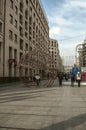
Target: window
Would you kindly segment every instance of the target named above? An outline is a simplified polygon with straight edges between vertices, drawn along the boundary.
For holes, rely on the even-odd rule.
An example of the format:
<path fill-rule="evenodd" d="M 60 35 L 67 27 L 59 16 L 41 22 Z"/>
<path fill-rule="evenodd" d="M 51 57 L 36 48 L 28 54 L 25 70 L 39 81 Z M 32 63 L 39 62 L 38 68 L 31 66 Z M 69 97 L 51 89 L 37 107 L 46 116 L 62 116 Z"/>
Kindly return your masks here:
<path fill-rule="evenodd" d="M 38 3 L 36 1 L 36 10 L 38 7 Z"/>
<path fill-rule="evenodd" d="M 32 17 L 30 17 L 29 19 L 29 23 L 31 26 L 32 22 Z"/>
<path fill-rule="evenodd" d="M 26 10 L 25 13 L 25 18 L 28 19 L 28 10 Z"/>
<path fill-rule="evenodd" d="M 34 14 L 34 19 L 35 17 L 35 12 Z"/>
<path fill-rule="evenodd" d="M 14 49 L 14 77 L 16 77 L 17 71 L 17 49 Z"/>
<path fill-rule="evenodd" d="M 30 11 L 32 12 L 32 7 L 30 7 Z"/>
<path fill-rule="evenodd" d="M 32 38 L 31 37 L 30 35 L 29 38 L 30 42 Z"/>
<path fill-rule="evenodd" d="M 28 0 L 26 0 L 26 4 L 28 7 Z"/>
<path fill-rule="evenodd" d="M 18 14 L 18 9 L 16 5 L 15 8 L 15 13 Z"/>
<path fill-rule="evenodd" d="M 0 33 L 2 33 L 2 23 L 0 21 Z"/>
<path fill-rule="evenodd" d="M 23 16 L 20 14 L 19 20 L 21 25 L 23 24 Z"/>
<path fill-rule="evenodd" d="M 14 25 L 17 29 L 17 20 L 15 20 L 15 25 Z"/>
<path fill-rule="evenodd" d="M 26 21 L 25 22 L 25 29 L 28 30 L 28 26 L 26 25 L 28 25 Z"/>
<path fill-rule="evenodd" d="M 25 50 L 28 51 L 28 44 L 26 42 L 25 46 Z"/>
<path fill-rule="evenodd" d="M 20 32 L 20 36 L 23 36 L 23 30 L 21 26 L 19 30 Z"/>
<path fill-rule="evenodd" d="M 23 4 L 24 3 L 20 2 L 20 11 L 23 12 Z"/>
<path fill-rule="evenodd" d="M 33 30 L 33 38 L 35 38 L 35 32 Z"/>
<path fill-rule="evenodd" d="M 24 40 L 20 39 L 20 49 L 23 50 L 23 41 Z"/>
<path fill-rule="evenodd" d="M 25 37 L 27 38 L 28 37 L 28 33 L 26 31 L 25 33 Z"/>
<path fill-rule="evenodd" d="M 20 52 L 20 56 L 19 58 L 21 61 L 23 57 L 23 53 Z"/>
<path fill-rule="evenodd" d="M 10 13 L 10 23 L 13 24 L 13 17 Z"/>
<path fill-rule="evenodd" d="M 18 41 L 18 38 L 16 34 L 14 36 L 15 43 L 19 42 Z"/>
<path fill-rule="evenodd" d="M 17 59 L 17 49 L 14 49 L 14 59 Z"/>
<path fill-rule="evenodd" d="M 29 69 L 25 68 L 25 77 L 28 77 L 28 70 Z"/>
<path fill-rule="evenodd" d="M 35 29 L 35 22 L 33 22 L 33 29 Z"/>
<path fill-rule="evenodd" d="M 9 31 L 9 37 L 12 41 L 13 39 L 13 33 L 10 29 Z"/>
<path fill-rule="evenodd" d="M 10 0 L 10 6 L 13 10 L 13 0 Z"/>
<path fill-rule="evenodd" d="M 12 47 L 9 47 L 9 59 L 13 58 L 12 57 Z"/>
<path fill-rule="evenodd" d="M 30 26 L 29 29 L 29 34 L 31 34 L 32 30 Z"/>

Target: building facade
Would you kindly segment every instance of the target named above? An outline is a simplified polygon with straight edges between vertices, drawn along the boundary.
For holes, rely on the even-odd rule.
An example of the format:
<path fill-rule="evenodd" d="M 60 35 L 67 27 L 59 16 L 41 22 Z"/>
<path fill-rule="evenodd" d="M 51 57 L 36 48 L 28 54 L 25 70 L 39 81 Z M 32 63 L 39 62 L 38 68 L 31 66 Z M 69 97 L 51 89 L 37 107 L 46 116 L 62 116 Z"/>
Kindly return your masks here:
<path fill-rule="evenodd" d="M 42 73 L 46 67 L 46 65 L 45 65 L 48 57 L 45 56 L 48 55 L 49 37 L 49 28 L 47 19 L 45 14 L 39 1 L 40 0 L 4 0 L 0 0 L 0 43 L 0 57 L 3 57 L 2 59 L 0 58 L 0 77 L 9 78 L 18 78 L 19 76 L 23 77 L 25 76 L 29 76 L 33 77 L 35 74 L 36 73 Z M 4 12 L 5 16 L 3 19 L 2 14 L 1 12 Z M 4 41 L 3 38 L 3 27 L 4 29 Z M 5 25 L 4 26 L 4 27 L 1 26 Z M 4 54 L 3 52 L 4 49 Z M 28 64 L 27 62 L 28 60 Z M 3 64 L 4 62 L 4 66 Z"/>
<path fill-rule="evenodd" d="M 85 39 L 83 44 L 82 45 L 82 66 L 85 67 L 86 67 L 86 39 Z"/>
<path fill-rule="evenodd" d="M 4 0 L 0 0 L 0 77 L 2 77 L 3 73 L 2 69 L 3 71 L 3 41 L 4 27 L 4 21 L 3 23 L 4 19 Z"/>
<path fill-rule="evenodd" d="M 51 61 L 52 61 L 50 65 L 50 69 L 51 69 L 53 73 L 57 73 L 62 70 L 60 70 L 62 67 L 61 68 L 62 64 L 60 54 L 57 40 L 49 38 L 51 39 L 48 41 L 50 41 L 49 50 L 50 54 L 52 58 Z"/>
<path fill-rule="evenodd" d="M 77 63 L 78 66 L 81 70 L 81 67 L 86 67 L 86 38 L 83 43 L 79 45 L 82 46 L 78 48 L 78 52 Z"/>

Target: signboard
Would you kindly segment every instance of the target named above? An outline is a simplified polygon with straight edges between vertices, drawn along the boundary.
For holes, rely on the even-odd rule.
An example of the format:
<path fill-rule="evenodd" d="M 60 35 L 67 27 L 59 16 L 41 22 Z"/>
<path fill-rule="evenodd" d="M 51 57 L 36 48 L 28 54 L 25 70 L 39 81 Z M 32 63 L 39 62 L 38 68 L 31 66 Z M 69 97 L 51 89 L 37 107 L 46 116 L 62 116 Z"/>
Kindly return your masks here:
<path fill-rule="evenodd" d="M 71 71 L 69 72 L 72 74 L 77 74 L 79 70 L 78 67 L 73 67 Z"/>

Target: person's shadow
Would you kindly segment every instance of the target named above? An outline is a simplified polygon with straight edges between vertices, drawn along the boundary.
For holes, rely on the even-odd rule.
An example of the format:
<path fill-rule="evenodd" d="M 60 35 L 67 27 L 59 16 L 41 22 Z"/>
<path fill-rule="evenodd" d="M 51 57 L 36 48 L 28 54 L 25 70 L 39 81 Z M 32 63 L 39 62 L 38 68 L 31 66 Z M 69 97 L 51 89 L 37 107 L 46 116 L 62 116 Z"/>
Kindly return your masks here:
<path fill-rule="evenodd" d="M 77 116 L 76 116 L 64 121 L 62 121 L 56 124 L 53 124 L 49 126 L 42 129 L 40 130 L 68 130 L 66 129 L 70 128 L 74 130 L 74 126 L 75 127 L 79 125 L 81 125 L 81 124 L 86 122 L 86 113 L 82 114 L 81 114 Z M 83 125 L 83 130 L 86 130 L 86 127 L 84 126 Z M 80 128 L 80 130 L 81 130 L 81 129 Z"/>

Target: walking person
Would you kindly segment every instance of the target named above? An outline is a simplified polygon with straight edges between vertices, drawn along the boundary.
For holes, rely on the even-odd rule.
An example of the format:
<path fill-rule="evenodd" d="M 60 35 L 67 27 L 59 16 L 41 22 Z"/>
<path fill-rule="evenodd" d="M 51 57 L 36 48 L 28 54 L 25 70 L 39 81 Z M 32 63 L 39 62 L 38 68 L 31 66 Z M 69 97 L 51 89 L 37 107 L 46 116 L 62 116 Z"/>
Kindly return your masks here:
<path fill-rule="evenodd" d="M 74 87 L 75 77 L 75 75 L 73 74 L 71 74 L 71 86 Z"/>
<path fill-rule="evenodd" d="M 78 87 L 80 87 L 81 79 L 81 75 L 79 71 L 76 76 L 77 81 L 78 83 Z"/>
<path fill-rule="evenodd" d="M 58 74 L 59 86 L 63 86 L 62 85 L 63 76 L 61 72 Z"/>
<path fill-rule="evenodd" d="M 39 74 L 36 74 L 35 76 L 35 80 L 37 84 L 37 86 L 39 86 L 40 78 Z"/>

